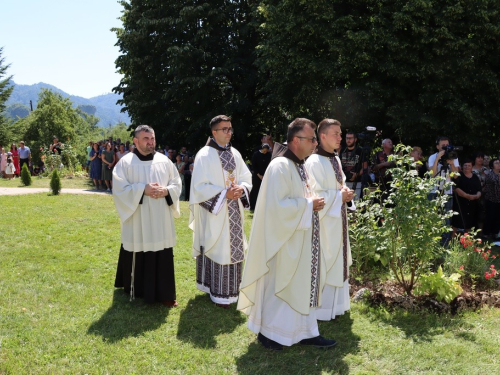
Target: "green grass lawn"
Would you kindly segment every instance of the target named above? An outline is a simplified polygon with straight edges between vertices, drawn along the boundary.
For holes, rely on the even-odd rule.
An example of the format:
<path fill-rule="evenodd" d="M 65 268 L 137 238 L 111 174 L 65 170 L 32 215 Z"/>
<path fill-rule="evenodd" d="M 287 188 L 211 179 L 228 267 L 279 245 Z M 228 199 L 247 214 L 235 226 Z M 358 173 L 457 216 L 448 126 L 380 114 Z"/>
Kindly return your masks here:
<path fill-rule="evenodd" d="M 171 310 L 159 305 L 146 305 L 140 299 L 130 302 L 128 296 L 113 287 L 120 242 L 119 221 L 110 195 L 59 195 L 35 194 L 22 196 L 1 196 L 2 220 L 0 233 L 0 374 L 219 374 L 223 373 L 260 374 L 412 374 L 419 373 L 442 374 L 472 374 L 497 373 L 500 368 L 500 309 L 490 309 L 458 316 L 439 316 L 429 313 L 415 314 L 402 311 L 388 312 L 381 308 L 371 308 L 361 304 L 353 304 L 351 312 L 333 321 L 320 323 L 320 332 L 339 341 L 337 347 L 327 350 L 296 346 L 277 352 L 267 351 L 257 343 L 256 336 L 246 328 L 246 317 L 234 309 L 226 310 L 215 307 L 206 295 L 196 290 L 194 261 L 191 257 L 191 233 L 187 227 L 188 213 L 187 203 L 182 203 L 183 216 L 177 220 L 177 245 L 174 249 L 177 293 L 180 306 Z"/>
<path fill-rule="evenodd" d="M 20 178 L 16 178 L 11 180 L 0 178 L 0 187 L 4 187 L 19 188 L 23 187 L 26 188 L 50 188 L 50 177 L 44 177 L 32 176 L 32 185 L 28 186 L 24 186 Z M 71 178 L 61 177 L 62 188 L 92 189 L 94 185 L 93 186 L 92 180 L 87 177 L 75 177 Z"/>

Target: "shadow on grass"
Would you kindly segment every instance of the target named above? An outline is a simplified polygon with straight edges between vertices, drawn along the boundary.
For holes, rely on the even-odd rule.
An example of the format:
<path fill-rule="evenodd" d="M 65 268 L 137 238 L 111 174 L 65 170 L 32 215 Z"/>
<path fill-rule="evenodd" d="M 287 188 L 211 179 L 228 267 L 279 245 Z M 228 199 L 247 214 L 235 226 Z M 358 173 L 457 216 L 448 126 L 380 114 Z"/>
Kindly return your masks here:
<path fill-rule="evenodd" d="M 476 341 L 476 336 L 469 332 L 475 328 L 459 315 L 439 314 L 431 312 L 409 312 L 398 308 L 388 311 L 381 308 L 369 308 L 372 322 L 376 320 L 397 328 L 405 334 L 406 338 L 410 338 L 416 342 L 429 342 L 433 341 L 434 337 L 450 332 L 454 333 L 455 336 L 464 340 L 473 342 Z"/>
<path fill-rule="evenodd" d="M 329 338 L 333 338 L 337 341 L 337 345 L 333 348 L 325 349 L 320 349 L 312 347 L 307 347 L 297 344 L 291 347 L 285 347 L 282 352 L 277 352 L 266 349 L 260 345 L 256 339 L 249 347 L 247 353 L 236 360 L 239 374 L 253 375 L 256 374 L 319 374 L 324 373 L 349 374 L 349 366 L 343 359 L 348 355 L 357 353 L 360 337 L 352 332 L 353 320 L 348 312 L 344 315 L 337 317 L 334 321 L 324 322 L 319 322 L 319 330 L 322 336 Z"/>
<path fill-rule="evenodd" d="M 98 320 L 91 324 L 87 332 L 88 334 L 98 335 L 103 337 L 103 341 L 113 343 L 128 337 L 136 337 L 140 336 L 145 332 L 154 330 L 164 323 L 169 312 L 169 309 L 161 304 L 145 304 L 142 299 L 137 299 L 131 302 L 128 295 L 124 293 L 123 289 L 115 289 L 114 291 L 112 304 L 106 312 Z"/>
<path fill-rule="evenodd" d="M 211 300 L 209 296 L 205 295 L 199 295 L 189 300 L 185 308 L 181 313 L 178 327 L 177 338 L 182 341 L 190 343 L 195 346 L 201 348 L 215 348 L 217 343 L 216 337 L 222 334 L 227 334 L 232 332 L 240 325 L 244 323 L 246 319 L 240 312 L 236 310 L 236 304 L 232 304 L 228 310 L 216 306 Z"/>

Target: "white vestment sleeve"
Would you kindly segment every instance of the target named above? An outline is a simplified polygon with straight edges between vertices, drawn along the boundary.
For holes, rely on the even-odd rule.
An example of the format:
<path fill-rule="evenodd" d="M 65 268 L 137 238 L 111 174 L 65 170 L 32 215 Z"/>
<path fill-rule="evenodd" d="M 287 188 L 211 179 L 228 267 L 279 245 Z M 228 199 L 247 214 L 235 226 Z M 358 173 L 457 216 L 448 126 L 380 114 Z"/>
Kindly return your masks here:
<path fill-rule="evenodd" d="M 328 216 L 335 217 L 341 217 L 342 201 L 342 191 L 338 190 L 340 191 L 337 191 L 336 197 L 327 213 Z"/>
<path fill-rule="evenodd" d="M 217 215 L 220 213 L 224 203 L 226 202 L 226 197 L 227 189 L 224 189 L 220 194 L 218 199 L 215 205 L 212 213 L 216 215 Z"/>
<path fill-rule="evenodd" d="M 120 160 L 113 170 L 113 193 L 115 205 L 116 207 L 122 223 L 131 217 L 135 212 L 144 193 L 146 184 L 142 183 L 130 183 L 127 178 L 122 160 Z"/>
<path fill-rule="evenodd" d="M 306 198 L 307 202 L 306 208 L 305 209 L 302 215 L 301 220 L 298 227 L 297 226 L 297 230 L 306 230 L 310 228 L 312 224 L 313 206 L 313 202 L 312 198 Z"/>

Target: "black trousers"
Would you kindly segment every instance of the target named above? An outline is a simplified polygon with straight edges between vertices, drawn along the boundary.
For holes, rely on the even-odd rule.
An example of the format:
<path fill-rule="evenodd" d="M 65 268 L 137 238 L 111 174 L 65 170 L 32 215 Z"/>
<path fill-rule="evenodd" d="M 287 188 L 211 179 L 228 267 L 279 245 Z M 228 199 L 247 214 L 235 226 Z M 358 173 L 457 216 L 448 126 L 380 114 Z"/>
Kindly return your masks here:
<path fill-rule="evenodd" d="M 29 171 L 29 158 L 24 158 L 26 159 L 20 158 L 20 168 L 22 171 L 23 164 L 27 164 L 28 168 Z"/>

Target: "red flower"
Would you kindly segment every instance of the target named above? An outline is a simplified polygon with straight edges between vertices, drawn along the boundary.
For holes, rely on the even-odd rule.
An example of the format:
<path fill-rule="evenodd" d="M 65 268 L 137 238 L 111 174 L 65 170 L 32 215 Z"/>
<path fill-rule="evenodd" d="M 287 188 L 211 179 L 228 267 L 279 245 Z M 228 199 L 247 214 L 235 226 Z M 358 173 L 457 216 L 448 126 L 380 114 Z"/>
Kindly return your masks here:
<path fill-rule="evenodd" d="M 494 269 L 495 267 L 493 264 L 489 267 L 492 268 Z"/>
<path fill-rule="evenodd" d="M 463 264 L 462 266 L 459 267 L 460 270 L 463 270 L 464 268 Z"/>

